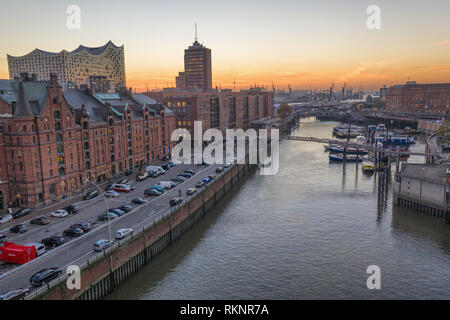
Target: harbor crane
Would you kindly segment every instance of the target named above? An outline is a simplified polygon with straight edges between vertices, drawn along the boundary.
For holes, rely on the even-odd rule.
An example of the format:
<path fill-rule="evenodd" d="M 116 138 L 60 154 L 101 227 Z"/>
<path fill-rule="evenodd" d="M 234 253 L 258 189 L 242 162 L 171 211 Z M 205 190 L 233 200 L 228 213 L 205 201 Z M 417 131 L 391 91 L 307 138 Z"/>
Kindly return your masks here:
<path fill-rule="evenodd" d="M 329 100 L 331 101 L 333 97 L 333 93 L 334 83 L 333 81 L 332 85 L 329 90 Z"/>
<path fill-rule="evenodd" d="M 347 100 L 345 98 L 345 94 L 346 82 L 345 82 L 343 87 L 342 88 L 342 94 L 341 99 L 343 100 Z"/>

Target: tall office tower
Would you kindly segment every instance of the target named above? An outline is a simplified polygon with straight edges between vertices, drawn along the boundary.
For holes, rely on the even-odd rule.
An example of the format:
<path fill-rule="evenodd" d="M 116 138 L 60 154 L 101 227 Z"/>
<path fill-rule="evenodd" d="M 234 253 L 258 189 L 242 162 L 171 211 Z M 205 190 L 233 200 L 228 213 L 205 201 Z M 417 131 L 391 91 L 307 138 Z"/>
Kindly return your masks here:
<path fill-rule="evenodd" d="M 184 62 L 185 72 L 184 76 L 185 80 L 185 89 L 200 89 L 207 90 L 212 88 L 211 54 L 211 50 L 205 47 L 197 41 L 197 31 L 195 37 L 195 42 L 187 49 L 185 49 Z"/>
<path fill-rule="evenodd" d="M 14 79 L 19 78 L 21 73 L 27 73 L 31 75 L 35 74 L 35 79 L 41 81 L 48 81 L 50 73 L 55 73 L 58 77 L 58 83 L 63 86 L 63 90 L 70 90 L 78 88 L 84 84 L 89 84 L 90 77 L 105 77 L 103 81 L 108 82 L 108 86 L 112 89 L 120 87 L 126 86 L 124 56 L 124 46 L 118 47 L 110 41 L 103 46 L 94 48 L 81 46 L 70 52 L 64 50 L 58 53 L 49 52 L 36 49 L 28 54 L 19 57 L 7 56 L 8 60 L 9 73 L 10 79 Z"/>

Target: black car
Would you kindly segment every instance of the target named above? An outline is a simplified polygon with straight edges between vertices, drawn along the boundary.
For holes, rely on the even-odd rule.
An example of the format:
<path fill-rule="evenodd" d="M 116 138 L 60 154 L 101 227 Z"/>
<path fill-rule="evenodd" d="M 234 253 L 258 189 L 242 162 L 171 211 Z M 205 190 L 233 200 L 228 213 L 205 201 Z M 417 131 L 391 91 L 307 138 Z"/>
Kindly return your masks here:
<path fill-rule="evenodd" d="M 96 190 L 94 190 L 94 191 L 86 193 L 83 197 L 83 200 L 90 200 L 98 196 L 99 194 L 100 193 Z"/>
<path fill-rule="evenodd" d="M 163 157 L 162 160 L 163 161 L 171 160 L 170 159 L 170 155 L 167 155 Z"/>
<path fill-rule="evenodd" d="M 7 240 L 7 236 L 3 234 L 0 234 L 0 243 L 5 242 Z"/>
<path fill-rule="evenodd" d="M 18 233 L 20 234 L 25 233 L 28 229 L 26 225 L 24 224 L 19 224 L 15 226 L 14 225 L 11 229 L 10 227 L 10 232 L 14 233 Z"/>
<path fill-rule="evenodd" d="M 157 190 L 152 188 L 149 188 L 144 191 L 144 195 L 149 196 L 160 196 L 162 193 L 158 191 Z"/>
<path fill-rule="evenodd" d="M 64 210 L 65 210 L 70 214 L 74 214 L 78 212 L 78 206 L 76 205 L 70 205 L 64 208 Z"/>
<path fill-rule="evenodd" d="M 27 296 L 29 292 L 29 290 L 28 288 L 24 288 L 22 289 L 17 289 L 11 290 L 0 295 L 0 300 L 23 300 L 25 296 Z"/>
<path fill-rule="evenodd" d="M 193 175 L 195 175 L 197 172 L 196 171 L 191 169 L 188 169 L 183 172 Z"/>
<path fill-rule="evenodd" d="M 223 168 L 221 167 L 217 167 L 215 171 L 217 173 L 221 173 L 223 170 Z"/>
<path fill-rule="evenodd" d="M 61 236 L 51 236 L 53 237 L 46 238 L 41 241 L 41 243 L 45 245 L 47 247 L 56 247 L 61 245 L 65 242 L 65 238 Z"/>
<path fill-rule="evenodd" d="M 50 219 L 44 216 L 42 216 L 31 220 L 30 223 L 30 224 L 41 225 L 46 225 L 50 223 Z"/>
<path fill-rule="evenodd" d="M 13 219 L 19 218 L 30 214 L 31 213 L 31 209 L 27 208 L 26 208 L 24 209 L 23 209 L 17 212 L 12 215 L 13 217 Z"/>
<path fill-rule="evenodd" d="M 130 205 L 123 205 L 117 208 L 120 209 L 122 211 L 126 212 L 126 213 L 131 211 L 134 208 Z"/>
<path fill-rule="evenodd" d="M 168 164 L 165 164 L 161 165 L 162 168 L 167 171 L 167 170 L 171 169 L 170 168 Z"/>
<path fill-rule="evenodd" d="M 170 206 L 174 206 L 179 204 L 184 200 L 180 197 L 178 197 L 170 199 Z"/>
<path fill-rule="evenodd" d="M 148 201 L 141 198 L 136 198 L 132 200 L 132 203 L 139 204 L 146 204 Z"/>
<path fill-rule="evenodd" d="M 85 234 L 86 232 L 90 231 L 90 224 L 87 222 L 78 222 L 80 223 L 76 223 L 70 226 L 72 227 L 69 228 L 78 228 L 82 229 Z"/>
<path fill-rule="evenodd" d="M 78 237 L 84 234 L 84 233 L 83 229 L 77 227 L 75 228 L 70 228 L 63 231 L 63 235 L 69 237 Z"/>
<path fill-rule="evenodd" d="M 113 190 L 113 184 L 109 184 L 105 189 L 105 191 L 108 191 Z"/>
<path fill-rule="evenodd" d="M 48 268 L 41 270 L 33 275 L 30 279 L 30 283 L 34 286 L 41 286 L 41 285 L 50 281 L 58 277 L 62 274 L 62 272 L 59 268 L 55 267 L 51 267 L 53 268 Z"/>
<path fill-rule="evenodd" d="M 176 183 L 183 182 L 187 180 L 185 177 L 179 176 L 177 176 L 173 178 L 170 180 Z"/>

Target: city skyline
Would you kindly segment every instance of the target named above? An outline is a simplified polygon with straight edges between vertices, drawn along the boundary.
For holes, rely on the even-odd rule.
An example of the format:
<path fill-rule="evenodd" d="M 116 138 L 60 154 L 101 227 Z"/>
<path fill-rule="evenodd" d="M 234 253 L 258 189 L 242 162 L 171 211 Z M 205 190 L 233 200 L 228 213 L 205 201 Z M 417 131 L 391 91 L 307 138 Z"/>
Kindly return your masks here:
<path fill-rule="evenodd" d="M 0 17 L 0 23 L 4 29 L 10 29 L 0 47 L 0 78 L 5 79 L 9 78 L 6 55 L 21 56 L 37 48 L 48 51 L 72 50 L 81 45 L 96 47 L 110 41 L 125 48 L 125 67 L 127 86 L 136 88 L 137 92 L 175 86 L 175 78 L 183 66 L 184 49 L 194 41 L 194 23 L 198 22 L 199 29 L 198 40 L 212 50 L 213 72 L 212 87 L 234 88 L 240 89 L 255 85 L 287 89 L 289 83 L 293 89 L 327 89 L 334 82 L 337 88 L 346 83 L 352 88 L 376 89 L 384 85 L 402 84 L 409 80 L 425 83 L 450 82 L 450 33 L 450 23 L 446 17 L 450 4 L 444 1 L 436 1 L 432 7 L 425 3 L 400 1 L 393 3 L 386 1 L 377 1 L 381 11 L 381 30 L 369 30 L 366 26 L 368 1 L 347 1 L 339 4 L 331 1 L 321 1 L 317 4 L 289 1 L 256 3 L 251 1 L 226 5 L 201 1 L 190 3 L 180 1 L 169 4 L 134 1 L 127 7 L 120 6 L 120 1 L 99 1 L 95 3 L 63 1 L 56 3 L 49 1 L 19 1 L 7 4 Z M 67 7 L 74 4 L 81 8 L 81 30 L 70 30 L 66 27 Z M 20 16 L 23 21 L 38 21 L 32 28 L 28 24 L 18 24 L 14 22 Z M 168 19 L 155 13 L 170 11 L 172 16 Z M 30 9 L 22 13 L 24 4 Z"/>

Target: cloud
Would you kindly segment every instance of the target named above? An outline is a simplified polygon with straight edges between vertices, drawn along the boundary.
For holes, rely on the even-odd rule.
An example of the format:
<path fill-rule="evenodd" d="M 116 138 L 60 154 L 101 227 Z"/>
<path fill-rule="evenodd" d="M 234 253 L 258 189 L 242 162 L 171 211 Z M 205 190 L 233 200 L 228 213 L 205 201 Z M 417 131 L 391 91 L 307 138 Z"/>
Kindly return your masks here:
<path fill-rule="evenodd" d="M 450 39 L 446 39 L 448 40 L 444 40 L 436 43 L 433 45 L 440 46 L 445 45 L 449 45 L 450 43 Z"/>
<path fill-rule="evenodd" d="M 351 71 L 347 73 L 340 76 L 338 80 L 344 81 L 349 79 L 360 78 L 383 79 L 389 76 L 389 74 L 399 69 L 391 67 L 398 61 L 392 60 L 380 60 L 382 61 L 360 63 L 358 67 Z"/>

